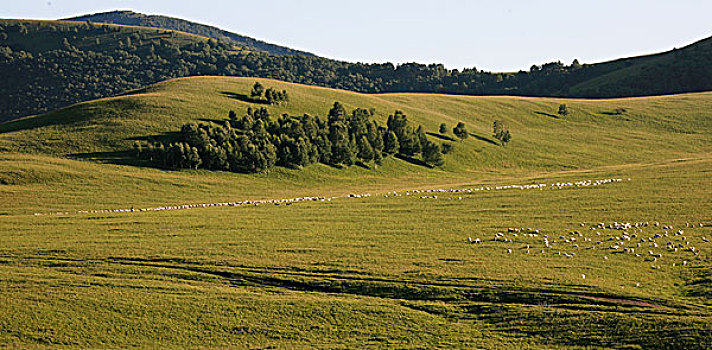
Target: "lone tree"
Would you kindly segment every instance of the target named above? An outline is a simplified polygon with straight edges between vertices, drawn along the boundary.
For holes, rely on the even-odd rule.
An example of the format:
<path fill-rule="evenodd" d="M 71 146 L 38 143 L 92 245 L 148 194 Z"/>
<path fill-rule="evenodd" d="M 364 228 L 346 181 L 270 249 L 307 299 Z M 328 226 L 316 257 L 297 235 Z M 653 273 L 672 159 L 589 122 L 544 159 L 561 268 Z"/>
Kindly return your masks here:
<path fill-rule="evenodd" d="M 256 98 L 261 98 L 265 90 L 262 84 L 258 82 L 255 82 L 251 92 L 251 97 Z"/>
<path fill-rule="evenodd" d="M 567 106 L 566 104 L 560 104 L 559 106 L 558 113 L 559 115 L 564 116 L 568 115 L 568 111 Z"/>
<path fill-rule="evenodd" d="M 445 123 L 441 123 L 443 124 L 440 124 L 439 129 L 439 133 L 441 134 L 445 134 L 447 131 L 447 127 Z"/>
<path fill-rule="evenodd" d="M 495 120 L 493 124 L 493 136 L 501 142 L 503 146 L 508 142 L 511 140 L 511 135 L 504 124 L 503 121 L 499 120 Z"/>
<path fill-rule="evenodd" d="M 468 137 L 469 135 L 464 123 L 460 122 L 459 122 L 455 128 L 453 128 L 453 133 L 462 141 Z"/>

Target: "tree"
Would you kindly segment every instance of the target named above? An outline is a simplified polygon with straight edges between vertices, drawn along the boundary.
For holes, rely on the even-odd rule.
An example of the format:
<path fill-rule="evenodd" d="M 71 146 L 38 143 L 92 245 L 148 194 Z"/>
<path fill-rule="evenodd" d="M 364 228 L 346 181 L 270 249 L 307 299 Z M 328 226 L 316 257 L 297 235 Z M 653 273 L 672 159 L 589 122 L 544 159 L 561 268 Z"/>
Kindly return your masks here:
<path fill-rule="evenodd" d="M 258 82 L 255 82 L 251 92 L 251 97 L 254 98 L 260 99 L 262 96 L 264 92 L 264 88 L 262 84 Z"/>
<path fill-rule="evenodd" d="M 416 154 L 421 152 L 421 145 L 420 140 L 417 133 L 410 126 L 398 137 L 398 141 L 400 145 L 399 153 L 408 156 L 412 156 Z"/>
<path fill-rule="evenodd" d="M 357 157 L 363 161 L 368 162 L 374 159 L 375 154 L 373 148 L 370 144 L 366 136 L 362 136 L 358 142 L 358 152 Z"/>
<path fill-rule="evenodd" d="M 440 147 L 437 143 L 431 141 L 427 141 L 422 148 L 422 153 L 423 161 L 427 164 L 434 166 L 440 166 L 444 164 L 444 160 L 441 152 Z"/>
<path fill-rule="evenodd" d="M 202 163 L 201 157 L 200 156 L 196 147 L 190 147 L 189 151 L 187 148 L 189 147 L 186 143 L 186 163 L 187 167 L 194 169 L 197 169 Z"/>
<path fill-rule="evenodd" d="M 511 135 L 507 128 L 506 127 L 503 121 L 499 120 L 495 120 L 493 124 L 493 136 L 501 142 L 503 146 L 508 142 L 511 140 Z"/>
<path fill-rule="evenodd" d="M 444 143 L 442 146 L 442 152 L 443 154 L 447 154 L 451 152 L 454 148 L 453 144 L 449 143 Z"/>
<path fill-rule="evenodd" d="M 469 135 L 464 123 L 460 122 L 453 129 L 453 133 L 462 141 L 468 137 Z"/>
<path fill-rule="evenodd" d="M 384 143 L 384 148 L 383 152 L 388 155 L 398 154 L 400 148 L 398 140 L 396 134 L 392 131 L 388 131 L 385 138 Z"/>
<path fill-rule="evenodd" d="M 329 110 L 328 115 L 328 120 L 330 124 L 334 121 L 345 121 L 346 111 L 342 104 L 341 103 L 337 101 L 338 102 L 334 102 L 333 107 Z"/>
<path fill-rule="evenodd" d="M 564 116 L 568 115 L 568 109 L 566 104 L 560 104 L 558 109 L 558 113 L 559 115 Z"/>
<path fill-rule="evenodd" d="M 504 125 L 502 121 L 500 120 L 494 120 L 493 125 L 493 136 L 498 139 L 499 139 L 501 134 L 504 130 Z"/>
<path fill-rule="evenodd" d="M 447 125 L 445 123 L 441 123 L 443 124 L 440 124 L 439 129 L 439 133 L 441 134 L 445 134 L 447 131 Z"/>
<path fill-rule="evenodd" d="M 501 141 L 504 147 L 511 139 L 511 135 L 509 131 L 507 130 L 506 129 L 504 133 L 503 133 Z"/>

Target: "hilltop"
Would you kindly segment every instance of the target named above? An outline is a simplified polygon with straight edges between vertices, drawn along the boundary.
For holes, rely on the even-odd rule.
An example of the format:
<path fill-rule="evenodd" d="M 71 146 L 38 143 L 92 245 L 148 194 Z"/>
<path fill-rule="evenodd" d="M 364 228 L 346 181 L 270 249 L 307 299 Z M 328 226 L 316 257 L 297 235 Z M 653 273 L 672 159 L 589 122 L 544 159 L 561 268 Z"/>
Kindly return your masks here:
<path fill-rule="evenodd" d="M 175 77 L 216 75 L 221 76 L 253 76 L 361 92 L 430 92 L 454 94 L 555 96 L 566 97 L 623 97 L 712 90 L 712 40 L 707 39 L 678 50 L 656 55 L 637 57 L 599 64 L 577 64 L 565 65 L 559 62 L 548 63 L 515 73 L 482 72 L 476 69 L 449 70 L 438 64 L 427 65 L 412 63 L 402 65 L 350 63 L 315 56 L 295 55 L 278 56 L 234 45 L 229 41 L 217 40 L 167 29 L 60 21 L 1 20 L 0 25 L 0 91 L 5 97 L 0 103 L 0 118 L 5 120 L 48 111 L 77 102 L 113 95 Z"/>
<path fill-rule="evenodd" d="M 96 23 L 102 23 L 135 26 L 158 28 L 179 31 L 193 34 L 225 42 L 234 45 L 243 47 L 248 50 L 255 51 L 259 51 L 278 56 L 291 55 L 300 55 L 313 56 L 313 54 L 269 43 L 238 34 L 230 32 L 214 27 L 182 19 L 165 16 L 155 15 L 148 15 L 131 11 L 111 11 L 63 19 L 63 21 L 70 21 L 83 22 L 90 21 Z"/>

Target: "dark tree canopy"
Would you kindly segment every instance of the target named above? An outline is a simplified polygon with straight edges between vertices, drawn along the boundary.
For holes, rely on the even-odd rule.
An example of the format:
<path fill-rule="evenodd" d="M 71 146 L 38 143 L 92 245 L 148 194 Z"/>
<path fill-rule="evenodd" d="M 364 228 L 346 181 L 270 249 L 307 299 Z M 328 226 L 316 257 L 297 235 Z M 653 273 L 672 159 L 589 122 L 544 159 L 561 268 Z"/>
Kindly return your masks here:
<path fill-rule="evenodd" d="M 531 70 L 512 73 L 489 73 L 477 69 L 449 70 L 441 65 L 411 63 L 396 65 L 390 63 L 376 64 L 351 63 L 304 55 L 270 55 L 259 51 L 245 50 L 227 39 L 205 40 L 175 32 L 158 29 L 69 22 L 57 23 L 0 20 L 3 29 L 0 40 L 0 118 L 9 118 L 44 112 L 78 102 L 115 95 L 172 78 L 200 75 L 258 77 L 363 92 L 428 92 L 481 95 L 494 94 L 543 96 L 604 97 L 634 96 L 712 90 L 712 40 L 704 40 L 689 47 L 665 55 L 674 55 L 674 59 L 653 64 L 642 59 L 628 59 L 591 65 L 573 63 L 569 66 L 556 62 L 533 66 Z M 603 85 L 585 84 L 619 70 L 634 71 L 633 77 L 624 75 Z M 640 65 L 641 69 L 629 69 L 631 65 Z"/>
<path fill-rule="evenodd" d="M 255 109 L 249 107 L 241 119 L 231 110 L 225 123 L 190 123 L 183 125 L 176 141 L 165 143 L 149 143 L 145 148 L 137 142 L 133 150 L 141 157 L 164 167 L 175 169 L 186 168 L 194 169 L 201 168 L 248 173 L 263 172 L 276 165 L 292 168 L 298 168 L 319 162 L 326 164 L 350 166 L 359 162 L 380 164 L 384 156 L 396 154 L 411 156 L 422 152 L 423 161 L 432 166 L 442 165 L 444 161 L 439 145 L 428 140 L 421 126 L 415 128 L 400 110 L 390 116 L 387 127 L 382 127 L 374 119 L 374 109 L 356 108 L 349 115 L 341 103 L 335 102 L 329 111 L 327 120 L 308 115 L 298 116 L 283 115 L 272 121 L 269 111 L 263 107 Z"/>
<path fill-rule="evenodd" d="M 251 92 L 251 97 L 256 98 L 261 98 L 264 92 L 264 88 L 262 84 L 258 82 L 255 82 Z"/>
<path fill-rule="evenodd" d="M 469 136 L 469 133 L 464 123 L 460 122 L 453 128 L 453 132 L 461 141 L 465 139 Z"/>

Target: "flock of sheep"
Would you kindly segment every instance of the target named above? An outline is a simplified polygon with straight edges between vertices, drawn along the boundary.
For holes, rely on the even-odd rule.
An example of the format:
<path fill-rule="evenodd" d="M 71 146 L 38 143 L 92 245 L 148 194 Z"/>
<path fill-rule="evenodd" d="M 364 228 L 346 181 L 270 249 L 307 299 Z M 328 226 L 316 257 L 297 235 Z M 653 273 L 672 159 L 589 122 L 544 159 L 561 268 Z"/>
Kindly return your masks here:
<path fill-rule="evenodd" d="M 593 251 L 602 251 L 601 255 L 604 260 L 608 260 L 608 256 L 615 254 L 637 258 L 650 264 L 650 268 L 656 270 L 667 264 L 669 266 L 687 266 L 688 260 L 698 255 L 701 251 L 694 245 L 711 243 L 707 237 L 689 238 L 684 231 L 704 227 L 704 224 L 685 223 L 683 228 L 676 228 L 672 225 L 663 225 L 658 222 L 651 222 L 623 223 L 614 222 L 610 223 L 598 223 L 594 225 L 579 224 L 590 229 L 583 232 L 576 230 L 569 231 L 563 234 L 547 234 L 531 228 L 511 228 L 495 233 L 491 241 L 512 245 L 505 245 L 507 254 L 511 254 L 520 251 L 524 254 L 536 254 L 535 249 L 540 254 L 549 254 L 573 258 L 578 254 Z M 483 244 L 485 240 L 468 237 L 467 242 L 471 244 Z M 509 246 L 515 246 L 514 250 Z"/>
<path fill-rule="evenodd" d="M 301 197 L 286 199 L 264 200 L 250 200 L 238 202 L 207 203 L 199 204 L 190 204 L 136 209 L 132 207 L 128 209 L 83 210 L 74 212 L 76 214 L 119 213 L 144 212 L 201 208 L 269 204 L 279 205 L 283 204 L 290 205 L 297 202 L 312 201 L 328 201 L 339 198 L 364 198 L 372 196 L 367 193 L 365 194 L 351 194 L 345 197 Z M 402 193 L 406 196 L 413 194 L 422 194 L 420 198 L 438 199 L 437 195 L 424 195 L 435 193 L 470 193 L 482 191 L 503 190 L 515 189 L 524 190 L 530 190 L 561 189 L 569 187 L 583 187 L 596 186 L 624 181 L 619 178 L 608 178 L 610 179 L 589 180 L 585 180 L 574 182 L 559 182 L 551 184 L 504 185 L 502 186 L 485 186 L 473 188 L 455 189 L 408 190 Z M 34 216 L 51 215 L 69 215 L 73 213 L 69 212 L 55 212 L 50 214 L 35 213 Z M 385 197 L 402 195 L 401 193 L 395 191 L 384 194 Z M 455 198 L 461 200 L 461 196 Z"/>

